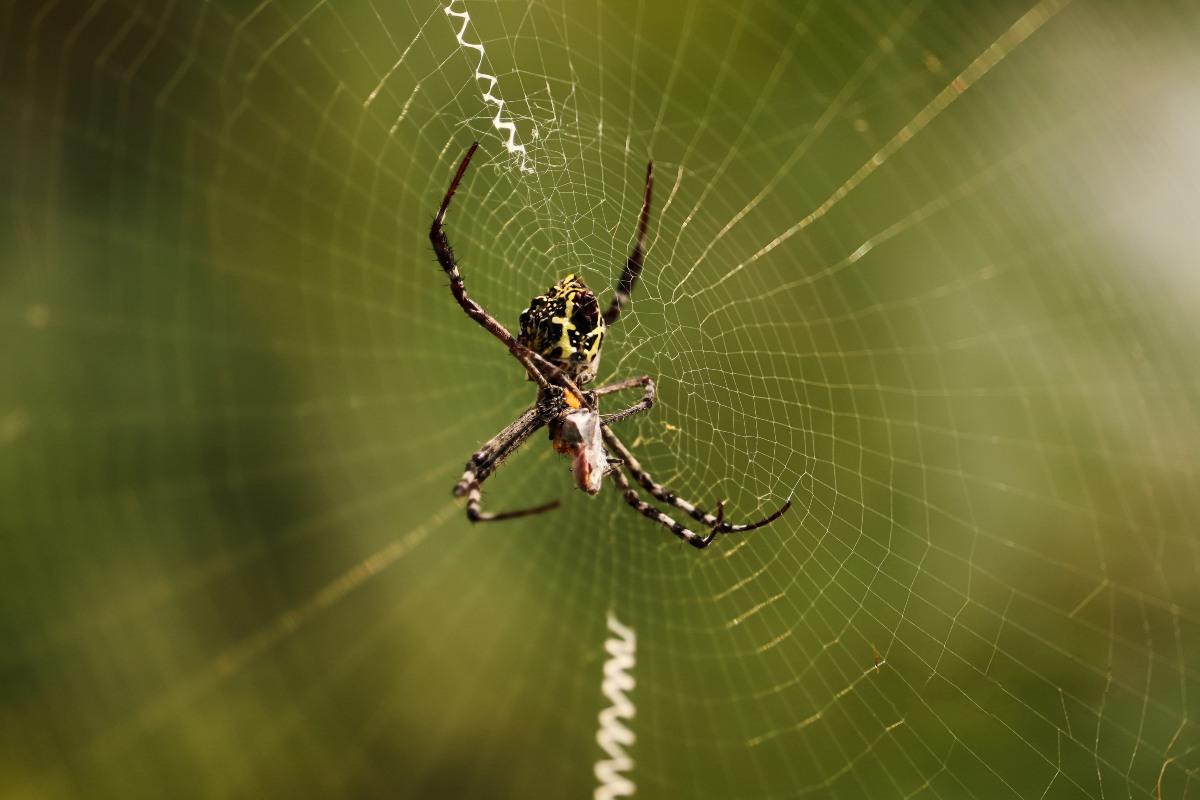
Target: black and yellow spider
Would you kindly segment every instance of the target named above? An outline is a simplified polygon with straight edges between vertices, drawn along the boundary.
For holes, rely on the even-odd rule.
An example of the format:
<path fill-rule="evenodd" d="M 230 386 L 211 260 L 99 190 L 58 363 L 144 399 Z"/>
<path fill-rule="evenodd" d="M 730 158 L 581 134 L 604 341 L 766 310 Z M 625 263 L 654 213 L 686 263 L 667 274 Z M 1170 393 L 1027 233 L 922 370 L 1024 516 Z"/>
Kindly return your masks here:
<path fill-rule="evenodd" d="M 466 152 L 432 223 L 429 235 L 438 260 L 449 277 L 451 292 L 465 312 L 504 344 L 539 387 L 535 404 L 473 454 L 453 491 L 456 497 L 467 496 L 466 516 L 473 522 L 509 519 L 545 512 L 557 507 L 558 501 L 531 508 L 499 513 L 480 510 L 480 485 L 538 429 L 547 425 L 554 450 L 571 458 L 573 476 L 578 487 L 592 496 L 598 493 L 606 476 L 611 477 L 629 505 L 697 548 L 707 547 L 718 534 L 749 531 L 771 523 L 789 510 L 791 499 L 771 515 L 751 524 L 733 524 L 724 520 L 724 502 L 718 503 L 715 515 L 701 510 L 654 481 L 610 428 L 613 424 L 651 407 L 655 401 L 655 384 L 650 376 L 636 377 L 588 391 L 579 388 L 595 378 L 606 328 L 617 320 L 641 273 L 651 200 L 653 162 L 648 163 L 645 188 L 636 241 L 608 307 L 602 313 L 597 298 L 577 275 L 567 275 L 542 295 L 534 298 L 520 317 L 519 336 L 515 337 L 468 295 L 443 225 L 445 214 L 477 148 L 478 141 Z M 641 499 L 621 471 L 622 465 L 651 496 L 680 509 L 709 528 L 708 535 L 699 535 Z M 639 386 L 643 391 L 642 400 L 620 411 L 605 415 L 599 414 L 599 397 Z"/>

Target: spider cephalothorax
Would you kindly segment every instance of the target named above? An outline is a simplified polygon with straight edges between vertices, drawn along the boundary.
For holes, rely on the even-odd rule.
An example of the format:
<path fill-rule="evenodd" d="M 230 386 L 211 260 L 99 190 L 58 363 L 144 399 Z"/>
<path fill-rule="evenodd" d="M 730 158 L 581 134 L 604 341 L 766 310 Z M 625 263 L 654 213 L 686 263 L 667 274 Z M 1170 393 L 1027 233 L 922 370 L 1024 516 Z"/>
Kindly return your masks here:
<path fill-rule="evenodd" d="M 517 338 L 468 295 L 443 225 L 444 217 L 478 144 L 473 144 L 461 162 L 431 226 L 430 237 L 437 259 L 449 277 L 452 294 L 466 313 L 503 343 L 539 387 L 535 404 L 473 454 L 453 491 L 456 496 L 467 495 L 467 516 L 472 521 L 493 521 L 550 511 L 558 502 L 521 510 L 497 513 L 481 511 L 481 484 L 538 429 L 548 426 L 553 449 L 571 459 L 572 474 L 579 489 L 597 495 L 605 477 L 611 477 L 627 503 L 641 514 L 661 524 L 696 548 L 706 547 L 718 534 L 749 531 L 769 524 L 789 510 L 791 499 L 770 515 L 751 524 L 735 524 L 725 521 L 723 501 L 712 515 L 654 481 L 610 428 L 617 422 L 650 408 L 655 402 L 655 383 L 647 374 L 586 391 L 579 388 L 594 379 L 607 326 L 617 321 L 642 271 L 652 189 L 653 164 L 648 165 L 637 238 L 609 304 L 602 313 L 596 295 L 576 275 L 567 275 L 543 295 L 534 298 L 521 316 Z M 643 500 L 622 472 L 624 468 L 655 499 L 679 509 L 709 528 L 706 536 L 694 532 Z M 616 413 L 602 415 L 598 409 L 601 396 L 641 388 L 643 399 Z"/>
<path fill-rule="evenodd" d="M 529 306 L 520 316 L 518 342 L 547 359 L 580 385 L 590 382 L 596 374 L 605 332 L 605 323 L 596 296 L 578 276 L 569 274 L 551 287 L 547 292 L 532 299 Z"/>

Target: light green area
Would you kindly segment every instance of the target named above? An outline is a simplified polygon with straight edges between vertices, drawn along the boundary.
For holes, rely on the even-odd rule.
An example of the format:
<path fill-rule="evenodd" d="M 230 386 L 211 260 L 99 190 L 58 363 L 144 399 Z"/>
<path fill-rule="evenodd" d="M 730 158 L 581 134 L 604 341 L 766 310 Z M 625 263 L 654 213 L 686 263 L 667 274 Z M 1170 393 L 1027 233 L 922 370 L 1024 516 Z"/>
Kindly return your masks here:
<path fill-rule="evenodd" d="M 1182 798 L 1200 792 L 1200 324 L 1199 14 L 1193 3 L 889 3 L 469 3 L 472 28 L 536 172 L 523 175 L 505 154 L 454 23 L 432 3 L 290 0 L 151 3 L 6 3 L 0 13 L 0 180 L 0 643 L 0 794 L 6 797 L 590 797 L 607 611 L 637 630 L 635 748 L 638 797 Z M 744 520 L 766 513 L 794 491 L 796 507 L 775 526 L 698 553 L 631 512 L 613 491 L 585 498 L 541 434 L 486 486 L 493 509 L 564 500 L 552 516 L 472 528 L 449 493 L 468 454 L 533 400 L 513 360 L 455 307 L 426 241 L 427 226 L 462 152 L 477 137 L 483 145 L 447 220 L 469 290 L 511 328 L 530 297 L 573 270 L 606 296 L 631 244 L 647 157 L 659 174 L 645 279 L 606 344 L 600 380 L 652 373 L 661 403 L 621 427 L 649 469 L 683 495 Z"/>

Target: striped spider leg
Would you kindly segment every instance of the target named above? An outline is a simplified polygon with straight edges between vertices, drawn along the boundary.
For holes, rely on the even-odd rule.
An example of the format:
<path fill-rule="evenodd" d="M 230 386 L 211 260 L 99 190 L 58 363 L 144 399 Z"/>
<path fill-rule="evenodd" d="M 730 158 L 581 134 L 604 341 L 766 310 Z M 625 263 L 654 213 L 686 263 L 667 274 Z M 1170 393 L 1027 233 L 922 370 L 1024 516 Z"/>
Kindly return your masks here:
<path fill-rule="evenodd" d="M 453 494 L 457 497 L 467 496 L 466 515 L 471 522 L 498 521 L 543 513 L 558 507 L 558 501 L 553 501 L 539 506 L 507 512 L 485 512 L 480 509 L 481 485 L 507 457 L 517 450 L 535 433 L 557 417 L 566 406 L 563 390 L 555 386 L 539 392 L 537 403 L 491 439 L 469 458 L 463 475 L 454 487 Z"/>
<path fill-rule="evenodd" d="M 791 497 L 776 511 L 760 520 L 747 524 L 733 524 L 724 519 L 725 500 L 718 503 L 715 516 L 701 509 L 655 481 L 609 427 L 613 423 L 645 410 L 652 406 L 655 400 L 655 387 L 648 375 L 599 388 L 593 393 L 598 396 L 641 386 L 646 390 L 642 400 L 626 409 L 604 418 L 603 435 L 604 443 L 622 465 L 645 490 L 658 500 L 680 509 L 709 528 L 708 535 L 700 535 L 643 500 L 618 467 L 609 473 L 626 502 L 644 516 L 666 527 L 689 544 L 697 548 L 707 547 L 719 534 L 747 532 L 770 524 L 787 512 L 793 502 Z"/>

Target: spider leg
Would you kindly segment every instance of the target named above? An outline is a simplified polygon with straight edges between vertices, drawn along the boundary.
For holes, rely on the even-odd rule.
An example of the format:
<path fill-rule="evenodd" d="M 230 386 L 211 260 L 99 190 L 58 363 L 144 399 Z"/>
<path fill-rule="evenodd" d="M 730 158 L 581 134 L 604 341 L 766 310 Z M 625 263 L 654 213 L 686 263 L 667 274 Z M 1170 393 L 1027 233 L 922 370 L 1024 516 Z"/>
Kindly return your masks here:
<path fill-rule="evenodd" d="M 747 532 L 770 524 L 787 512 L 792 503 L 791 497 L 778 509 L 767 517 L 752 523 L 744 524 L 736 524 L 726 521 L 724 517 L 724 501 L 718 504 L 716 515 L 710 514 L 678 496 L 673 492 L 655 481 L 652 477 L 640 464 L 634 455 L 606 426 L 602 432 L 606 445 L 623 463 L 625 467 L 644 489 L 657 499 L 680 509 L 698 521 L 709 527 L 713 534 L 724 533 Z"/>
<path fill-rule="evenodd" d="M 541 355 L 518 342 L 517 347 L 547 375 L 551 377 L 568 390 L 581 402 L 585 395 L 574 381 L 558 366 Z M 542 389 L 548 388 L 541 385 Z"/>
<path fill-rule="evenodd" d="M 478 146 L 476 141 L 471 146 L 463 158 L 439 208 L 430 228 L 430 240 L 438 261 L 450 279 L 450 288 L 453 295 L 466 314 L 505 344 L 509 351 L 525 368 L 530 377 L 543 389 L 549 386 L 547 379 L 534 364 L 530 351 L 521 345 L 501 323 L 485 311 L 482 306 L 468 296 L 449 240 L 443 226 L 444 218 L 453 197 Z"/>
<path fill-rule="evenodd" d="M 664 526 L 684 541 L 696 548 L 701 549 L 707 547 L 719 532 L 714 529 L 706 537 L 692 531 L 663 512 L 642 500 L 638 493 L 619 470 L 609 473 L 620 490 L 626 502 L 645 517 Z"/>
<path fill-rule="evenodd" d="M 644 389 L 643 398 L 632 406 L 612 414 L 602 415 L 602 421 L 604 425 L 614 424 L 630 416 L 647 410 L 654 405 L 656 394 L 655 383 L 649 375 L 644 375 L 616 383 L 597 388 L 592 392 L 597 397 L 616 392 L 639 387 Z"/>
<path fill-rule="evenodd" d="M 604 321 L 607 326 L 615 323 L 620 316 L 624 304 L 628 302 L 632 291 L 642 271 L 644 258 L 644 246 L 650 211 L 653 179 L 653 161 L 647 164 L 646 181 L 642 208 L 640 215 L 636 241 L 627 261 L 609 306 L 604 313 Z"/>
<path fill-rule="evenodd" d="M 467 502 L 466 511 L 468 519 L 473 523 L 499 521 L 534 515 L 550 511 L 556 508 L 560 505 L 559 501 L 552 501 L 539 506 L 523 509 L 501 512 L 485 512 L 480 509 L 480 481 L 472 481 L 467 488 Z"/>
<path fill-rule="evenodd" d="M 543 427 L 556 412 L 555 407 L 539 397 L 539 403 L 525 412 L 486 443 L 468 459 L 464 473 L 453 489 L 453 494 L 457 497 L 467 496 L 466 515 L 471 522 L 497 521 L 541 513 L 551 510 L 560 504 L 555 501 L 531 508 L 504 512 L 485 512 L 480 509 L 481 495 L 481 485 L 507 457 L 517 450 L 531 435 Z"/>

